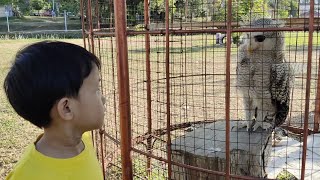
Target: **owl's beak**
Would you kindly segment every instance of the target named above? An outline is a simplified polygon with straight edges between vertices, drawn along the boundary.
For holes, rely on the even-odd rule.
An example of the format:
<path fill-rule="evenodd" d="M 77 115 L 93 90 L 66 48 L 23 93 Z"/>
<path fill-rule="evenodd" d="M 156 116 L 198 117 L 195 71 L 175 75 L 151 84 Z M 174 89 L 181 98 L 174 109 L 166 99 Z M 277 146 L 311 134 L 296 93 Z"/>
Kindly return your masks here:
<path fill-rule="evenodd" d="M 248 55 L 249 53 L 250 55 L 253 54 L 254 50 L 255 52 L 259 47 L 260 46 L 253 45 L 249 45 L 247 48 Z"/>
<path fill-rule="evenodd" d="M 247 51 L 249 55 L 253 54 L 254 51 L 258 49 L 258 44 L 255 43 L 254 39 L 251 38 L 247 46 Z"/>
<path fill-rule="evenodd" d="M 248 47 L 247 50 L 249 54 L 252 54 L 254 50 L 252 47 Z"/>

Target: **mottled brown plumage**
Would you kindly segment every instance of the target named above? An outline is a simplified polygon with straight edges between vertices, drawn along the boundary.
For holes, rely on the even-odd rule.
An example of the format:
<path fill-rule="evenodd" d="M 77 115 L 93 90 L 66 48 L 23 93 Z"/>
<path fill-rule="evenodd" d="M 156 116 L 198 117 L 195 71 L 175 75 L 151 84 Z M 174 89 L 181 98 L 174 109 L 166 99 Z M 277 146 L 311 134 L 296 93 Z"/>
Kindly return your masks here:
<path fill-rule="evenodd" d="M 248 132 L 252 127 L 254 132 L 258 127 L 262 127 L 264 129 L 272 129 L 284 123 L 289 112 L 290 94 L 293 84 L 293 74 L 291 66 L 285 61 L 284 48 L 284 33 L 280 31 L 275 32 L 254 32 L 246 33 L 245 36 L 244 44 L 239 47 L 239 51 L 237 67 L 237 87 L 242 94 L 244 99 L 244 103 L 246 123 L 242 126 L 247 128 Z M 253 28 L 274 27 L 280 27 L 284 25 L 281 22 L 269 19 L 258 19 L 249 24 Z"/>

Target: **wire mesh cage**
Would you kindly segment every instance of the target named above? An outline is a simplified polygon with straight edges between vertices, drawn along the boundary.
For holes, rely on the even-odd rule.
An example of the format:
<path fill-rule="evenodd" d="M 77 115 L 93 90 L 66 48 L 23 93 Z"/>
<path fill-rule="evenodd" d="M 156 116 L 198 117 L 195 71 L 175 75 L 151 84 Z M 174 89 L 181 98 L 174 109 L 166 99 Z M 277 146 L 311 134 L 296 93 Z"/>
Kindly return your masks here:
<path fill-rule="evenodd" d="M 95 144 L 105 175 L 105 179 L 190 179 L 228 179 L 287 178 L 290 174 L 300 179 L 320 179 L 319 128 L 320 95 L 319 86 L 319 14 L 320 2 L 316 1 L 293 0 L 277 1 L 257 0 L 253 1 L 231 0 L 139 0 L 127 1 L 81 0 L 81 7 L 84 42 L 85 46 L 102 60 L 101 85 L 107 100 L 104 128 L 94 133 Z M 281 94 L 285 99 L 279 100 Z M 276 120 L 281 116 L 281 122 Z"/>

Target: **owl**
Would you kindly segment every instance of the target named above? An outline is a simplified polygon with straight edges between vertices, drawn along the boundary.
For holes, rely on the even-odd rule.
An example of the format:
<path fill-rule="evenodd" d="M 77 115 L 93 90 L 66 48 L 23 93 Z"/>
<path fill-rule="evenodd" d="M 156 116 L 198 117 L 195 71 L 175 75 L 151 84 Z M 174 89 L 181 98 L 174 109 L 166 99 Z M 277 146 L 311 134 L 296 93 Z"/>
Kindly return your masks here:
<path fill-rule="evenodd" d="M 244 33 L 244 43 L 239 48 L 238 58 L 236 72 L 236 86 L 240 93 L 242 94 L 245 114 L 245 123 L 241 123 L 240 128 L 246 127 L 248 131 L 255 131 L 260 127 L 266 130 L 272 129 L 284 123 L 289 112 L 290 94 L 294 80 L 293 71 L 289 63 L 286 63 L 284 51 L 285 45 L 284 32 L 279 31 L 267 32 L 252 32 Z M 257 19 L 246 25 L 252 28 L 278 28 L 284 26 L 284 23 L 276 20 L 268 19 L 262 18 L 264 19 Z"/>

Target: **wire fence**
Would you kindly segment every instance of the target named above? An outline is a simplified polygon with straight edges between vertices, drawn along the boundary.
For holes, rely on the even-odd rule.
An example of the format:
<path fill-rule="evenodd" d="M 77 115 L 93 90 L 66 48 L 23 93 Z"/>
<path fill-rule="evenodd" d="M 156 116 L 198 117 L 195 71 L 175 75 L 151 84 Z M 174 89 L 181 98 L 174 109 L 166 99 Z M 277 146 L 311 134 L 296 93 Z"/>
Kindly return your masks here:
<path fill-rule="evenodd" d="M 43 38 L 50 39 L 73 38 L 82 38 L 81 27 L 81 16 L 58 17 L 38 16 L 25 16 L 23 17 L 8 17 L 8 19 L 4 18 L 0 18 L 0 39 L 20 39 L 35 38 L 39 39 Z M 83 19 L 86 20 L 86 18 Z"/>
<path fill-rule="evenodd" d="M 236 179 L 279 178 L 281 173 L 290 174 L 300 179 L 320 179 L 319 128 L 320 95 L 319 88 L 319 17 L 317 11 L 319 4 L 313 0 L 307 4 L 303 1 L 290 1 L 286 4 L 277 1 L 273 4 L 265 4 L 265 1 L 211 1 L 207 0 L 147 1 L 114 1 L 81 0 L 81 13 L 88 18 L 83 23 L 84 46 L 101 58 L 102 63 L 101 76 L 103 93 L 107 99 L 104 128 L 94 133 L 97 151 L 105 173 L 105 179 L 209 179 Z M 265 65 L 269 60 L 274 61 L 279 55 L 281 63 L 285 60 L 294 73 L 294 83 L 285 87 L 289 89 L 287 112 L 285 116 L 286 121 L 271 132 L 261 129 L 248 133 L 245 128 L 236 128 L 246 121 L 247 105 L 246 96 L 242 92 L 243 88 L 262 89 L 261 98 L 256 91 L 248 93 L 252 102 L 262 102 L 262 105 L 255 105 L 251 110 L 254 123 L 258 123 L 260 114 L 273 108 L 280 109 L 284 107 L 274 105 L 265 107 L 270 101 L 271 84 L 276 82 L 269 79 L 280 74 L 272 71 L 272 65 Z M 243 55 L 248 52 L 242 48 L 258 42 L 263 43 L 261 54 L 253 54 L 248 61 L 256 63 L 248 65 L 248 74 L 241 74 L 239 68 L 245 67 L 247 62 Z M 283 26 L 254 25 L 260 18 L 279 20 L 283 22 Z M 248 82 L 263 81 L 260 85 L 239 87 L 239 78 L 247 78 Z M 284 43 L 283 49 L 269 48 L 272 44 Z M 276 84 L 276 90 L 284 84 Z M 275 52 L 277 57 L 270 55 Z"/>

